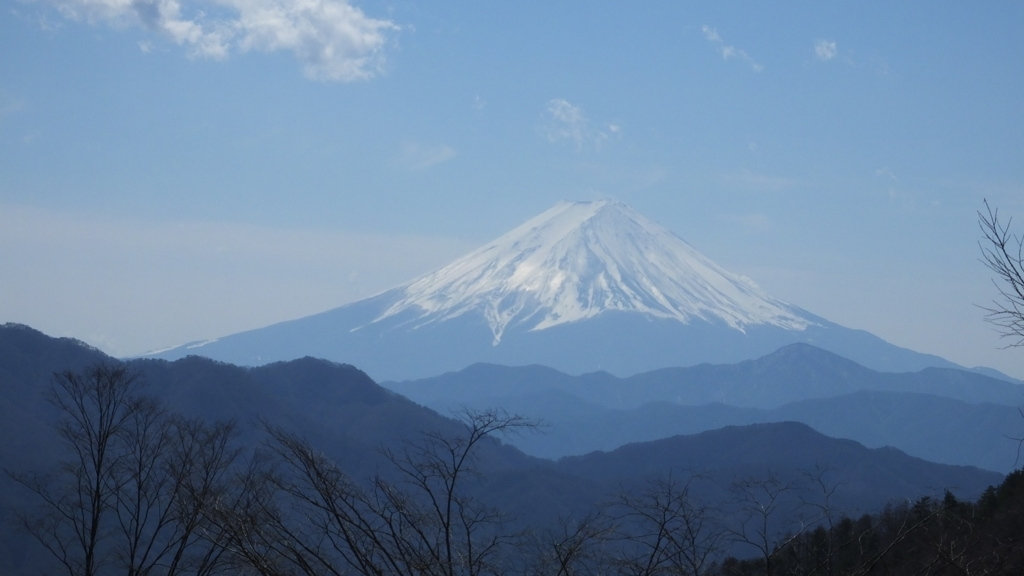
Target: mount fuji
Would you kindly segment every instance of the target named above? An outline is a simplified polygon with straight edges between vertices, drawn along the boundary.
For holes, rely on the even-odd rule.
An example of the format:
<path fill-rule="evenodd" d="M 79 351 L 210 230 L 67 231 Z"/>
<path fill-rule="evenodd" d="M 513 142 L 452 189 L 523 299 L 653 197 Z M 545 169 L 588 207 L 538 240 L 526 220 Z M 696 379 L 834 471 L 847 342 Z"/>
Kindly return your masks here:
<path fill-rule="evenodd" d="M 795 342 L 810 343 L 880 371 L 915 371 L 929 366 L 958 367 L 945 360 L 894 346 L 867 332 L 845 328 L 765 294 L 752 280 L 724 270 L 678 237 L 620 202 L 562 202 L 495 240 L 441 268 L 372 297 L 314 315 L 208 341 L 187 344 L 149 355 L 172 360 L 193 354 L 242 365 L 258 365 L 310 355 L 355 365 L 382 381 L 431 376 L 481 362 L 511 365 L 539 364 L 576 374 L 601 370 L 625 376 L 668 366 L 734 362 L 758 357 Z"/>

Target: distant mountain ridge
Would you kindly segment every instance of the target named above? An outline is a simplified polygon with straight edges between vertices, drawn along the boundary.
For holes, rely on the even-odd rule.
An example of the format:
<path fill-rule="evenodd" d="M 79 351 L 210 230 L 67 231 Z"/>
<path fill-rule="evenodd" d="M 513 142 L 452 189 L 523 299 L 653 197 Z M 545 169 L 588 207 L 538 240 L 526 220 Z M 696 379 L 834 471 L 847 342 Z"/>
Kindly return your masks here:
<path fill-rule="evenodd" d="M 498 407 L 543 420 L 549 424 L 544 435 L 514 438 L 512 442 L 528 453 L 550 459 L 597 450 L 610 450 L 630 442 L 649 441 L 678 434 L 692 434 L 725 426 L 793 420 L 804 423 L 829 436 L 853 439 L 869 447 L 894 446 L 910 454 L 943 463 L 969 465 L 1007 472 L 1020 464 L 1016 439 L 1024 435 L 1024 422 L 1017 408 L 1024 404 L 1024 386 L 962 370 L 931 368 L 912 373 L 881 373 L 807 344 L 792 344 L 766 356 L 734 364 L 662 369 L 623 378 L 600 372 L 573 376 L 540 366 L 512 367 L 478 364 L 459 371 L 419 380 L 383 383 L 390 388 L 442 413 L 456 407 Z"/>
<path fill-rule="evenodd" d="M 428 377 L 481 362 L 509 365 L 542 364 L 573 374 L 604 370 L 622 376 L 673 366 L 690 366 L 706 362 L 731 363 L 761 356 L 793 342 L 808 342 L 881 371 L 915 371 L 929 366 L 959 368 L 947 360 L 894 346 L 867 332 L 845 328 L 766 294 L 753 281 L 723 269 L 675 235 L 620 202 L 600 201 L 559 204 L 455 262 L 381 294 L 318 314 L 212 340 L 194 342 L 150 355 L 171 360 L 195 354 L 241 365 L 254 365 L 309 356 L 358 365 L 379 381 Z"/>
<path fill-rule="evenodd" d="M 621 378 L 603 371 L 573 376 L 545 366 L 515 367 L 478 363 L 461 370 L 427 378 L 397 382 L 385 381 L 387 387 L 433 407 L 444 401 L 475 402 L 485 398 L 558 390 L 610 408 L 626 409 L 657 401 L 669 401 L 684 405 L 720 403 L 741 407 L 771 409 L 796 401 L 829 397 L 864 390 L 933 394 L 972 403 L 986 402 L 1014 406 L 1024 403 L 1024 385 L 968 371 L 938 368 L 924 368 L 916 372 L 896 373 L 873 370 L 829 351 L 805 343 L 789 344 L 761 357 L 732 364 L 703 364 L 687 367 L 662 368 Z"/>
<path fill-rule="evenodd" d="M 491 503 L 516 512 L 518 520 L 534 527 L 556 522 L 561 514 L 583 515 L 625 485 L 643 483 L 646 478 L 700 471 L 709 473 L 721 487 L 739 475 L 776 475 L 783 482 L 798 482 L 804 472 L 826 464 L 842 489 L 835 501 L 850 510 L 873 510 L 892 499 L 917 498 L 947 487 L 963 497 L 976 497 L 985 487 L 999 482 L 1002 475 L 972 467 L 941 465 L 913 458 L 895 449 L 868 449 L 852 441 L 831 439 L 800 424 L 776 423 L 630 445 L 611 452 L 554 462 L 533 458 L 497 441 L 485 443 L 478 460 L 485 477 L 478 489 Z M 139 371 L 145 383 L 145 392 L 162 400 L 168 407 L 192 417 L 235 420 L 241 428 L 240 445 L 246 452 L 261 445 L 260 420 L 301 434 L 358 480 L 375 474 L 381 462 L 381 449 L 429 431 L 452 436 L 460 432 L 461 425 L 378 385 L 357 368 L 310 357 L 251 369 L 195 357 L 172 362 L 148 359 L 128 361 L 129 368 Z M 56 414 L 44 398 L 54 371 L 77 370 L 101 362 L 118 362 L 98 351 L 74 340 L 51 338 L 26 326 L 4 325 L 0 327 L 0 425 L 5 442 L 0 445 L 0 467 L 17 472 L 52 466 L 61 453 L 53 426 Z M 17 524 L 7 514 L 28 500 L 7 475 L 0 475 L 0 573 L 32 573 L 34 543 L 12 532 Z"/>
<path fill-rule="evenodd" d="M 855 441 L 831 439 L 802 424 L 794 422 L 782 422 L 726 427 L 697 434 L 676 436 L 649 442 L 630 444 L 608 452 L 598 452 L 559 460 L 560 469 L 577 474 L 587 474 L 598 480 L 623 481 L 670 467 L 676 470 L 729 470 L 732 477 L 743 477 L 766 467 L 797 468 L 809 459 L 823 465 L 834 465 L 842 461 L 844 486 L 850 493 L 865 494 L 888 484 L 885 490 L 899 492 L 912 484 L 942 482 L 927 466 L 914 466 L 912 475 L 897 477 L 885 472 L 885 460 L 899 460 L 907 456 L 900 451 L 892 448 L 869 450 Z M 968 482 L 970 467 L 953 467 Z M 798 451 L 788 451 L 787 446 L 800 446 Z M 918 465 L 925 464 L 923 460 L 913 459 Z M 841 505 L 847 507 L 854 503 L 847 501 Z M 866 458 L 869 451 L 873 458 Z"/>

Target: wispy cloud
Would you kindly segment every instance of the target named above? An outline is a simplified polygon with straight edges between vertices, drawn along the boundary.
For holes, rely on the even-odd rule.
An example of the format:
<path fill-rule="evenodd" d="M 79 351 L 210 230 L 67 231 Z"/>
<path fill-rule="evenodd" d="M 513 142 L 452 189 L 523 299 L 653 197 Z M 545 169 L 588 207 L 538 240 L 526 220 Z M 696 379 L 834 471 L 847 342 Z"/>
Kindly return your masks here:
<path fill-rule="evenodd" d="M 723 60 L 738 59 L 747 63 L 754 71 L 759 72 L 763 70 L 763 66 L 758 63 L 747 53 L 743 50 L 739 49 L 732 45 L 726 44 L 715 29 L 703 24 L 702 29 L 704 36 L 721 54 Z"/>
<path fill-rule="evenodd" d="M 756 173 L 749 170 L 743 170 L 739 172 L 724 174 L 721 177 L 725 183 L 741 187 L 748 190 L 770 192 L 779 191 L 792 188 L 797 186 L 801 183 L 796 179 L 785 177 L 768 175 Z"/>
<path fill-rule="evenodd" d="M 824 39 L 816 41 L 814 48 L 815 57 L 820 61 L 829 61 L 836 57 L 837 53 L 837 44 L 835 41 L 823 40 Z"/>
<path fill-rule="evenodd" d="M 577 150 L 592 147 L 596 150 L 600 150 L 602 145 L 610 139 L 611 135 L 620 135 L 621 127 L 615 124 L 609 124 L 603 129 L 594 127 L 581 108 L 570 103 L 563 99 L 551 99 L 545 107 L 545 121 L 544 131 L 547 139 L 551 142 L 568 141 L 573 143 Z"/>
<path fill-rule="evenodd" d="M 455 149 L 447 145 L 424 145 L 410 141 L 405 141 L 402 145 L 402 163 L 408 168 L 412 170 L 421 170 L 447 161 L 455 157 L 457 153 Z"/>
<path fill-rule="evenodd" d="M 290 51 L 301 64 L 305 75 L 311 79 L 326 81 L 352 81 L 372 78 L 382 72 L 384 61 L 383 51 L 390 33 L 399 28 L 392 21 L 371 18 L 344 0 L 49 0 L 68 18 L 118 27 L 140 26 L 185 48 L 190 56 L 224 60 L 235 52 L 262 51 Z"/>

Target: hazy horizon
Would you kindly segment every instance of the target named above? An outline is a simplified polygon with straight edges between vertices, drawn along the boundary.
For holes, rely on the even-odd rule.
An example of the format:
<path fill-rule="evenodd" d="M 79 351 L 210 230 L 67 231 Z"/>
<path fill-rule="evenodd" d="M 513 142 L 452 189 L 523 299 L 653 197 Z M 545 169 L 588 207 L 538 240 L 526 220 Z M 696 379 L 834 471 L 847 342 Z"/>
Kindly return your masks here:
<path fill-rule="evenodd" d="M 172 0 L 127 4 L 104 0 L 16 0 L 0 19 L 0 270 L 0 322 L 21 322 L 55 336 L 73 336 L 118 357 L 220 336 L 324 311 L 393 287 L 455 259 L 563 200 L 615 198 L 653 219 L 728 270 L 749 277 L 771 295 L 839 324 L 871 332 L 897 345 L 1024 378 L 1024 350 L 1007 350 L 979 308 L 998 295 L 979 257 L 977 215 L 985 199 L 1024 234 L 1024 6 L 1012 2 L 977 6 L 954 3 L 758 4 L 633 5 L 608 2 L 552 5 L 428 4 L 408 1 Z"/>

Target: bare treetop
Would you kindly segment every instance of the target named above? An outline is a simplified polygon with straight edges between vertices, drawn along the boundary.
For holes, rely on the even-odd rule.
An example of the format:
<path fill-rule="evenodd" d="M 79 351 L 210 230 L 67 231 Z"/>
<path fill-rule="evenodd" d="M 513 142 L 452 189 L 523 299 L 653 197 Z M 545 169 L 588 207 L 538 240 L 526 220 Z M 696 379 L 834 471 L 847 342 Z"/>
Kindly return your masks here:
<path fill-rule="evenodd" d="M 1008 347 L 1024 346 L 1024 238 L 1010 232 L 1011 218 L 1004 224 L 999 221 L 998 209 L 992 209 L 985 200 L 986 212 L 978 212 L 979 224 L 985 239 L 979 243 L 982 253 L 982 261 L 995 275 L 993 282 L 999 292 L 999 298 L 995 299 L 990 307 L 981 306 L 987 312 L 986 320 L 996 326 L 1003 338 L 1009 338 L 1011 342 Z"/>

